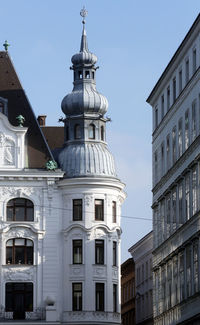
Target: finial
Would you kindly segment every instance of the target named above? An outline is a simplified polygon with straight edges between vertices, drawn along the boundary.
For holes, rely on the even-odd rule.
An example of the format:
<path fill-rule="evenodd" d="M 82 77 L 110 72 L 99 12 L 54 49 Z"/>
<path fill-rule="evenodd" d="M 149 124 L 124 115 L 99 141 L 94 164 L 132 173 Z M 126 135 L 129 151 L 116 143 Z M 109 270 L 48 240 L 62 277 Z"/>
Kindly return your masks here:
<path fill-rule="evenodd" d="M 81 8 L 80 14 L 83 18 L 82 23 L 85 24 L 85 17 L 87 16 L 88 12 L 85 8 L 85 7 L 84 5 L 82 10 Z"/>
<path fill-rule="evenodd" d="M 6 53 L 8 50 L 8 48 L 10 45 L 7 40 L 6 40 L 4 44 L 3 45 L 5 49 Z"/>

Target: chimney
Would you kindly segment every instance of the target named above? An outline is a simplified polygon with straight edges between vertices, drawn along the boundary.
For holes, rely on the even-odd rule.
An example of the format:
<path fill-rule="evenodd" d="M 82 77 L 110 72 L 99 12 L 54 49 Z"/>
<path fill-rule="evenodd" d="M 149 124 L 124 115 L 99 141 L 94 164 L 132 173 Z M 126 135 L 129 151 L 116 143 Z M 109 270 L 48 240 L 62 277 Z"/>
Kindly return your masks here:
<path fill-rule="evenodd" d="M 46 117 L 48 116 L 44 115 L 39 115 L 37 119 L 40 126 L 45 126 L 46 124 Z"/>

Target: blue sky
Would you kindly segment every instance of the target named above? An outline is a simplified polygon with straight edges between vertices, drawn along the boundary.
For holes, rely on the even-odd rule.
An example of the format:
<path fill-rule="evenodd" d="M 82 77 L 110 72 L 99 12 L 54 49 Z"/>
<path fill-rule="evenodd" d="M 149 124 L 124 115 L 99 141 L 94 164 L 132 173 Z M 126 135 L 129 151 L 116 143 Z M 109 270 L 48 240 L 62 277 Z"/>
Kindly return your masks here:
<path fill-rule="evenodd" d="M 151 119 L 151 108 L 146 102 L 147 97 L 172 56 L 192 24 L 199 12 L 200 6 L 199 0 L 170 0 L 166 1 L 156 0 L 100 0 L 33 0 L 0 0 L 1 16 L 1 22 L 0 45 L 7 39 L 11 45 L 9 51 L 17 72 L 34 110 L 36 115 L 47 114 L 47 125 L 56 125 L 59 118 L 62 114 L 60 104 L 63 97 L 72 90 L 72 73 L 69 69 L 72 55 L 79 51 L 82 26 L 79 13 L 84 4 L 88 12 L 86 27 L 89 45 L 89 49 L 97 55 L 100 68 L 97 72 L 97 89 L 107 97 L 109 102 L 108 116 L 113 120 L 107 127 L 107 141 L 116 161 L 120 179 L 127 184 L 126 189 L 128 196 L 122 210 L 122 216 L 151 219 Z M 122 261 L 129 257 L 128 248 L 151 230 L 152 225 L 151 220 L 129 219 L 122 217 Z"/>

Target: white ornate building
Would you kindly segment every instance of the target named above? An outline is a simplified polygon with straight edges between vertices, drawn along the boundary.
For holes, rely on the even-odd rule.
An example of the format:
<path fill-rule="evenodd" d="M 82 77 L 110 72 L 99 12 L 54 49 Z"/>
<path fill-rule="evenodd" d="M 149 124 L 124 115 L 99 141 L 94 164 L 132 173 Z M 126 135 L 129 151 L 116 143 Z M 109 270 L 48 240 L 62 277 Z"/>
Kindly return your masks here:
<path fill-rule="evenodd" d="M 125 199 L 124 186 L 117 177 L 113 158 L 107 147 L 106 140 L 106 124 L 108 120 L 104 117 L 108 106 L 107 99 L 96 90 L 96 56 L 88 51 L 84 18 L 80 52 L 72 57 L 72 69 L 74 73 L 74 87 L 72 92 L 62 100 L 62 109 L 65 114 L 65 137 L 62 148 L 55 150 L 53 156 L 17 76 L 7 51 L 0 52 L 0 246 L 0 321 L 13 320 L 17 321 L 31 319 L 30 325 L 41 319 L 41 325 L 50 322 L 54 324 L 120 324 L 120 221 L 121 205 Z M 44 166 L 50 161 L 48 167 L 55 158 L 60 167 L 52 170 Z M 25 118 L 24 127 L 22 119 L 19 114 Z M 16 120 L 17 115 L 19 124 Z"/>
<path fill-rule="evenodd" d="M 153 89 L 147 100 L 153 108 L 153 231 L 154 242 L 153 261 L 154 285 L 154 324 L 158 325 L 187 324 L 195 325 L 200 324 L 200 187 L 200 64 L 200 14 L 194 23 Z"/>

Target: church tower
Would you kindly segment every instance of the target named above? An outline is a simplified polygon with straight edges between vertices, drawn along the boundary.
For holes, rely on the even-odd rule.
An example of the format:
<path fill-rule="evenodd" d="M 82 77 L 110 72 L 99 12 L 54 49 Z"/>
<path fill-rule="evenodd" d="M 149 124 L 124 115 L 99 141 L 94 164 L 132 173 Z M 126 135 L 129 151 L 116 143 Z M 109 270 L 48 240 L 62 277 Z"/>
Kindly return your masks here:
<path fill-rule="evenodd" d="M 85 17 L 87 13 L 84 8 L 81 12 L 83 28 L 79 53 L 72 56 L 73 86 L 72 92 L 63 98 L 61 106 L 65 116 L 65 144 L 57 156 L 57 161 L 60 167 L 65 173 L 64 179 L 60 180 L 58 187 L 62 190 L 63 208 L 63 243 L 62 247 L 63 265 L 63 295 L 62 299 L 63 321 L 67 324 L 120 324 L 120 238 L 121 232 L 120 223 L 121 205 L 125 199 L 124 184 L 117 178 L 113 156 L 107 148 L 106 137 L 106 123 L 109 119 L 105 117 L 108 106 L 107 98 L 96 90 L 96 68 L 97 56 L 90 52 L 88 48 L 85 26 Z"/>

